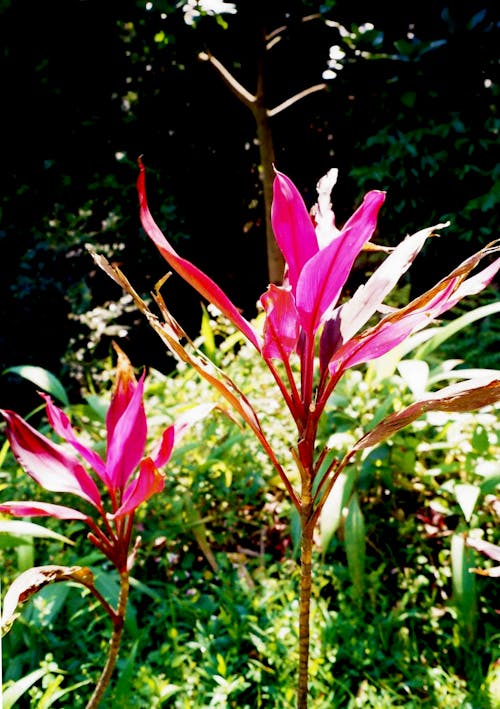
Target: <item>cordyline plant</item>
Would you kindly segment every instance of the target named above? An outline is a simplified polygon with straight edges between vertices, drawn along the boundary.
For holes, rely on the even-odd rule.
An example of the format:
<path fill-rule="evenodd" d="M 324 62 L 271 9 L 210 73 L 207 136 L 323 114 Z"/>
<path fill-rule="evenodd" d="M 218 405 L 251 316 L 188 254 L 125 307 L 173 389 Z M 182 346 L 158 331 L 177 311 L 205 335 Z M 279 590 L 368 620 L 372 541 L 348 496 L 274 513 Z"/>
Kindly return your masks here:
<path fill-rule="evenodd" d="M 25 501 L 7 501 L 0 504 L 0 512 L 18 516 L 48 516 L 63 520 L 83 521 L 89 528 L 88 539 L 109 559 L 120 575 L 120 589 L 116 608 L 112 607 L 96 588 L 91 570 L 85 567 L 46 566 L 33 568 L 20 575 L 9 588 L 4 600 L 1 628 L 7 629 L 12 622 L 18 604 L 49 583 L 70 580 L 78 582 L 90 590 L 109 616 L 113 626 L 106 663 L 87 706 L 91 709 L 98 706 L 109 683 L 117 660 L 126 612 L 129 589 L 129 576 L 140 539 L 134 537 L 134 517 L 137 507 L 164 488 L 164 474 L 160 471 L 169 461 L 175 444 L 190 425 L 204 416 L 214 407 L 210 404 L 202 404 L 189 410 L 174 423 L 166 428 L 151 454 L 144 457 L 147 435 L 147 423 L 143 399 L 145 372 L 137 382 L 128 357 L 115 345 L 118 356 L 115 384 L 106 418 L 107 442 L 105 459 L 79 440 L 67 415 L 52 402 L 50 396 L 41 393 L 46 402 L 46 413 L 53 431 L 76 451 L 78 455 L 40 433 L 16 413 L 8 410 L 0 411 L 6 423 L 6 433 L 13 453 L 20 465 L 42 488 L 53 493 L 69 493 L 78 497 L 91 512 L 82 511 L 80 504 L 74 508 L 49 502 Z M 81 458 L 89 466 L 92 474 L 82 465 Z M 95 477 L 104 489 L 102 495 Z"/>
<path fill-rule="evenodd" d="M 447 225 L 439 224 L 408 236 L 392 250 L 366 283 L 358 288 L 349 301 L 340 298 L 356 258 L 363 249 L 378 248 L 370 243 L 386 193 L 372 190 L 342 228 L 337 228 L 329 197 L 338 173 L 333 169 L 318 182 L 318 201 L 309 213 L 294 183 L 280 171 L 275 173 L 272 215 L 274 233 L 286 263 L 282 285 L 271 284 L 259 300 L 265 315 L 263 330 L 258 330 L 240 311 L 211 278 L 176 252 L 152 218 L 146 201 L 145 168 L 139 160 L 138 191 L 142 226 L 170 267 L 227 317 L 262 356 L 276 383 L 280 394 L 296 426 L 297 438 L 290 446 L 299 477 L 285 469 L 260 423 L 259 416 L 237 384 L 196 349 L 170 313 L 157 286 L 153 294 L 162 316 L 163 322 L 148 307 L 118 268 L 90 249 L 95 261 L 132 296 L 169 349 L 182 361 L 190 364 L 201 376 L 210 382 L 250 427 L 266 451 L 299 514 L 301 525 L 301 570 L 299 616 L 299 660 L 297 708 L 307 708 L 313 533 L 319 515 L 338 477 L 358 451 L 372 447 L 430 410 L 459 411 L 481 408 L 500 399 L 500 379 L 489 377 L 449 386 L 384 419 L 361 437 L 345 455 L 335 459 L 333 451 L 317 444 L 318 426 L 328 401 L 345 370 L 385 354 L 444 313 L 464 297 L 478 293 L 490 283 L 500 267 L 500 258 L 488 259 L 500 250 L 497 240 L 471 256 L 429 290 L 398 310 L 382 304 L 433 232 Z M 468 276 L 483 259 L 492 261 L 474 275 Z M 298 489 L 293 482 L 300 479 Z"/>

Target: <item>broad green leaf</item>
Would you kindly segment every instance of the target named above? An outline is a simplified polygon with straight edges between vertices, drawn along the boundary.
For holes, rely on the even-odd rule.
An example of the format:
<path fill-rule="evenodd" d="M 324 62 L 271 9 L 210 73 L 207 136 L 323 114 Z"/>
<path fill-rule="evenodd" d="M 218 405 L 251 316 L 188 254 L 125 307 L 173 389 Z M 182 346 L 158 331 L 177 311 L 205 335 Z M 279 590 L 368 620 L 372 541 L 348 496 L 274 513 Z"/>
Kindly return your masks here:
<path fill-rule="evenodd" d="M 36 595 L 32 602 L 26 610 L 25 616 L 30 624 L 34 627 L 42 630 L 50 627 L 57 617 L 62 609 L 65 603 L 70 589 L 68 585 L 58 583 L 45 586 L 35 593 Z"/>
<path fill-rule="evenodd" d="M 37 366 L 29 365 L 20 365 L 7 368 L 3 373 L 14 373 L 30 381 L 38 387 L 55 397 L 67 407 L 70 403 L 65 388 L 57 377 L 46 369 Z"/>
<path fill-rule="evenodd" d="M 93 394 L 85 395 L 85 400 L 90 408 L 96 415 L 98 419 L 104 423 L 106 416 L 109 406 L 109 401 L 108 401 L 102 397 Z"/>

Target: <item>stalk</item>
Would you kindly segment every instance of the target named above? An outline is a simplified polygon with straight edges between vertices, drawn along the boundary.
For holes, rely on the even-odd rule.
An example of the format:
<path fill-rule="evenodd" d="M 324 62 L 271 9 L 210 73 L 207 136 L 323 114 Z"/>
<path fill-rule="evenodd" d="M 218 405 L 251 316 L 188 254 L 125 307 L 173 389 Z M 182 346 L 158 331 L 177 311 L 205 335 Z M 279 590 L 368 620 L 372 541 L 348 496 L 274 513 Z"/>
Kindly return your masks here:
<path fill-rule="evenodd" d="M 310 610 L 312 583 L 312 556 L 314 524 L 311 524 L 312 502 L 312 488 L 311 479 L 303 479 L 303 487 L 301 515 L 301 535 L 300 582 L 299 611 L 299 657 L 297 703 L 297 709 L 307 709 L 308 703 L 309 677 L 310 620 Z"/>
<path fill-rule="evenodd" d="M 129 590 L 129 574 L 127 570 L 120 574 L 120 589 L 117 608 L 112 618 L 113 622 L 113 631 L 110 640 L 107 660 L 92 696 L 86 706 L 86 709 L 96 709 L 98 706 L 107 688 L 114 670 L 117 661 L 124 624 L 127 603 Z"/>

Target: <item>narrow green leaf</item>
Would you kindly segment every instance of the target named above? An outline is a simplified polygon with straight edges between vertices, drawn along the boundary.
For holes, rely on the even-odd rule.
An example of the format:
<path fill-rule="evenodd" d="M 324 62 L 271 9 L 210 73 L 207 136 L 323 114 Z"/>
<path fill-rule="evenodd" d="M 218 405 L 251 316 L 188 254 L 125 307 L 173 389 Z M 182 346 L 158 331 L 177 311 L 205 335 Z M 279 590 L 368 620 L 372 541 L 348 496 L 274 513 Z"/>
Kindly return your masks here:
<path fill-rule="evenodd" d="M 341 473 L 335 483 L 331 492 L 323 506 L 320 517 L 320 543 L 323 555 L 325 554 L 335 533 L 341 524 L 343 511 L 351 494 L 354 482 L 355 474 L 354 466 L 348 473 Z"/>
<path fill-rule="evenodd" d="M 184 509 L 188 523 L 191 527 L 191 530 L 198 544 L 206 559 L 215 573 L 219 572 L 219 568 L 206 534 L 206 527 L 200 515 L 198 510 L 189 495 L 185 494 L 184 499 Z"/>
<path fill-rule="evenodd" d="M 3 693 L 2 709 L 11 709 L 15 704 L 27 690 L 47 673 L 49 669 L 41 668 L 30 673 L 22 678 L 6 689 Z"/>
<path fill-rule="evenodd" d="M 131 695 L 132 687 L 132 682 L 134 675 L 134 666 L 138 648 L 138 640 L 136 640 L 133 645 L 131 650 L 121 669 L 119 678 L 116 684 L 113 695 L 113 702 L 115 706 L 126 706 Z"/>
<path fill-rule="evenodd" d="M 37 709 L 42 709 L 42 701 L 43 703 L 43 708 L 46 709 L 66 695 L 82 687 L 90 684 L 91 680 L 84 680 L 74 684 L 66 688 L 56 690 L 58 677 L 56 679 L 49 687 L 40 701 L 40 703 L 37 707 Z"/>
<path fill-rule="evenodd" d="M 416 358 L 425 359 L 428 355 L 445 341 L 475 321 L 494 314 L 500 311 L 500 301 L 479 307 L 457 318 L 439 329 L 439 332 L 419 348 L 415 354 Z"/>
<path fill-rule="evenodd" d="M 203 340 L 203 348 L 205 353 L 210 360 L 215 361 L 217 352 L 214 333 L 211 325 L 210 316 L 205 306 L 202 305 L 201 335 Z"/>
<path fill-rule="evenodd" d="M 364 589 L 364 576 L 365 566 L 366 544 L 365 528 L 364 517 L 359 504 L 357 493 L 354 493 L 349 504 L 344 530 L 345 536 L 345 546 L 347 559 L 351 580 L 357 599 L 361 600 Z"/>
<path fill-rule="evenodd" d="M 37 366 L 29 365 L 20 365 L 7 368 L 3 373 L 14 373 L 30 381 L 38 387 L 55 397 L 67 407 L 70 403 L 65 388 L 57 377 L 46 369 Z"/>
<path fill-rule="evenodd" d="M 0 548 L 2 545 L 2 538 L 4 534 L 21 539 L 24 544 L 29 543 L 29 538 L 37 537 L 38 538 L 48 538 L 60 541 L 67 544 L 74 545 L 74 542 L 69 538 L 38 524 L 20 520 L 0 520 Z"/>
<path fill-rule="evenodd" d="M 464 534 L 457 533 L 452 536 L 451 543 L 452 592 L 452 598 L 456 608 L 464 642 L 471 643 L 474 639 L 477 621 L 477 603 L 476 580 L 475 574 L 470 571 L 475 568 L 474 562 L 473 551 L 466 546 Z"/>

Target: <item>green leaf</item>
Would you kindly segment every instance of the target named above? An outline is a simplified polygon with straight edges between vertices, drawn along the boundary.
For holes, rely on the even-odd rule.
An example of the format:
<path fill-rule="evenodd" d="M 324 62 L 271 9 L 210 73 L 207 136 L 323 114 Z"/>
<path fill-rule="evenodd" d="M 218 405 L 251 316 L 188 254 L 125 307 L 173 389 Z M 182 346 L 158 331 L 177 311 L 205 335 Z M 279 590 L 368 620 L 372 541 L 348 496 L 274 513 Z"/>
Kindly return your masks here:
<path fill-rule="evenodd" d="M 63 689 L 57 689 L 63 679 L 62 676 L 58 676 L 49 686 L 37 706 L 37 709 L 46 709 L 66 695 L 82 687 L 90 684 L 91 680 L 84 680 Z"/>
<path fill-rule="evenodd" d="M 477 617 L 477 596 L 475 575 L 470 571 L 475 567 L 474 562 L 473 551 L 466 546 L 464 534 L 457 533 L 452 536 L 451 545 L 452 585 L 453 600 L 458 613 L 459 621 L 465 642 L 469 643 L 474 640 Z"/>
<path fill-rule="evenodd" d="M 66 406 L 70 404 L 65 388 L 57 377 L 46 369 L 37 366 L 29 365 L 20 365 L 7 368 L 3 373 L 14 373 L 26 379 L 56 398 Z"/>
<path fill-rule="evenodd" d="M 210 316 L 206 307 L 202 305 L 202 311 L 201 334 L 203 341 L 203 348 L 205 353 L 209 359 L 216 362 L 217 352 L 214 333 L 211 323 Z"/>
<path fill-rule="evenodd" d="M 425 359 L 428 355 L 445 341 L 475 321 L 494 314 L 500 311 L 500 301 L 479 307 L 461 316 L 444 326 L 440 328 L 438 332 L 429 340 L 418 349 L 415 356 L 419 359 Z"/>
<path fill-rule="evenodd" d="M 350 502 L 344 528 L 345 536 L 345 547 L 349 571 L 355 594 L 357 599 L 361 600 L 364 588 L 364 578 L 366 547 L 366 539 L 364 517 L 359 504 L 357 493 L 354 493 Z"/>
<path fill-rule="evenodd" d="M 353 467 L 346 473 L 341 473 L 338 477 L 321 511 L 320 520 L 320 543 L 323 554 L 325 554 L 335 533 L 341 524 L 343 511 L 351 494 L 355 478 L 355 468 Z"/>
<path fill-rule="evenodd" d="M 19 680 L 9 687 L 3 692 L 2 703 L 2 709 L 11 709 L 24 693 L 34 684 L 40 679 L 47 674 L 49 668 L 41 668 L 30 673 Z"/>
<path fill-rule="evenodd" d="M 471 518 L 480 493 L 480 489 L 477 485 L 465 484 L 456 484 L 454 490 L 456 499 L 461 509 L 466 521 L 469 522 Z"/>
<path fill-rule="evenodd" d="M 132 691 L 132 682 L 134 675 L 134 666 L 138 648 L 139 641 L 137 639 L 133 644 L 132 648 L 121 669 L 119 678 L 116 684 L 113 699 L 114 706 L 126 706 Z"/>
<path fill-rule="evenodd" d="M 12 546 L 4 542 L 7 537 L 19 540 L 14 546 L 21 544 L 27 544 L 30 538 L 36 537 L 39 538 L 47 538 L 57 540 L 67 544 L 74 545 L 73 541 L 67 537 L 40 525 L 26 521 L 16 520 L 0 520 L 0 548 L 10 546 Z"/>

